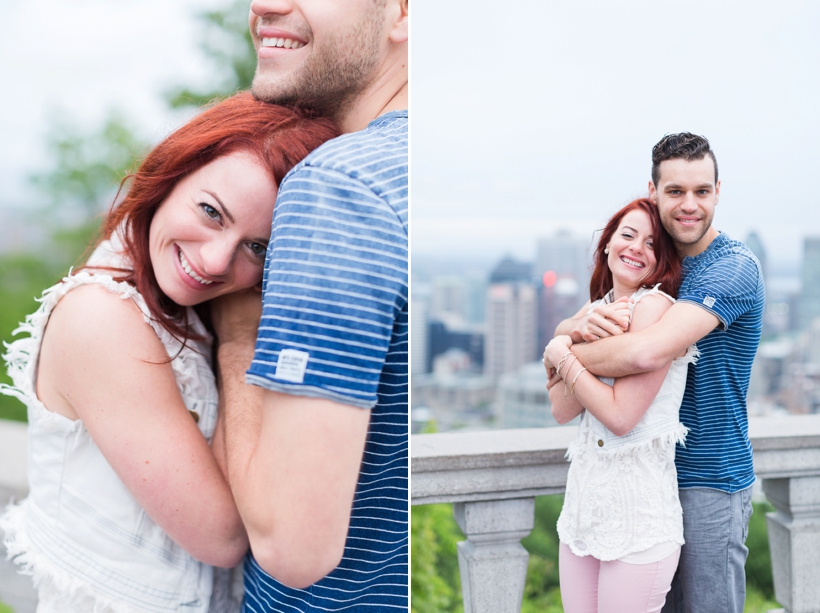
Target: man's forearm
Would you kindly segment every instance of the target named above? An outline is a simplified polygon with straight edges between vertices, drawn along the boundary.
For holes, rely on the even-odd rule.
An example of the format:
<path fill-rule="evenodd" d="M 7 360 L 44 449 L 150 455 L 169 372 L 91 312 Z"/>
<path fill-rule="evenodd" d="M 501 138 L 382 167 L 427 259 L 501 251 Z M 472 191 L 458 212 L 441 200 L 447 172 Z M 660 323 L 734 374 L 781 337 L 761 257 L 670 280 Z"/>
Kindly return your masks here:
<path fill-rule="evenodd" d="M 245 373 L 253 358 L 253 346 L 240 343 L 220 344 L 218 351 L 220 403 L 220 417 L 224 439 L 224 449 L 228 475 L 232 488 L 237 487 L 233 483 L 247 472 L 247 468 L 257 446 L 261 427 L 262 396 L 263 392 L 260 388 L 245 384 Z"/>
<path fill-rule="evenodd" d="M 573 344 L 572 351 L 581 363 L 585 365 L 589 371 L 598 376 L 611 377 L 620 377 L 655 370 L 649 362 L 641 359 L 641 355 L 643 344 L 643 333 L 636 333 L 607 338 L 592 343 L 578 344 Z"/>
<path fill-rule="evenodd" d="M 565 335 L 570 337 L 574 343 L 579 343 L 584 341 L 577 329 L 577 324 L 579 319 L 577 315 L 562 321 L 557 325 L 554 336 Z"/>

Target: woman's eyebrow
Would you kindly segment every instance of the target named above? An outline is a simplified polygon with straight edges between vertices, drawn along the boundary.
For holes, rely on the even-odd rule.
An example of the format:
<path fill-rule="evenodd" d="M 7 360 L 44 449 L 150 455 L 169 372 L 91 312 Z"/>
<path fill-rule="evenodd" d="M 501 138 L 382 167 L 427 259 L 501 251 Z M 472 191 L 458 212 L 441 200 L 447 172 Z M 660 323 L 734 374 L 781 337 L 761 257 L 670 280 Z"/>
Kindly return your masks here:
<path fill-rule="evenodd" d="M 204 191 L 213 197 L 217 201 L 226 217 L 232 222 L 230 223 L 236 223 L 234 218 L 228 209 L 217 195 L 213 192 L 209 190 L 205 189 Z"/>

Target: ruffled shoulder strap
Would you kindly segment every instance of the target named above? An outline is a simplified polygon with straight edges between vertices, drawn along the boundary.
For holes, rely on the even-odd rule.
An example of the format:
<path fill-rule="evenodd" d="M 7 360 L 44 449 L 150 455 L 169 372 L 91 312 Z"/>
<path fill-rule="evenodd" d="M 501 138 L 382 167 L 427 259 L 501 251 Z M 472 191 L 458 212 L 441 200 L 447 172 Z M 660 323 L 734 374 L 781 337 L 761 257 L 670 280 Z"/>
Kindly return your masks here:
<path fill-rule="evenodd" d="M 27 316 L 25 321 L 13 331 L 13 335 L 27 334 L 24 338 L 19 338 L 10 343 L 4 343 L 6 350 L 4 357 L 13 386 L 0 385 L 0 392 L 16 397 L 27 404 L 36 397 L 35 390 L 36 368 L 43 335 L 50 316 L 60 299 L 70 291 L 80 286 L 93 284 L 102 286 L 110 292 L 118 295 L 123 299 L 132 299 L 140 309 L 146 322 L 152 324 L 152 318 L 145 302 L 135 288 L 127 283 L 115 281 L 110 273 L 84 271 L 74 274 L 70 273 L 57 284 L 45 290 L 38 300 L 40 306 L 35 312 Z"/>
<path fill-rule="evenodd" d="M 672 297 L 659 289 L 661 284 L 660 282 L 651 288 L 640 288 L 634 292 L 630 298 L 630 313 L 634 312 L 634 307 L 645 297 L 649 295 L 660 295 L 665 297 L 671 301 L 673 304 L 677 301 Z"/>
<path fill-rule="evenodd" d="M 203 350 L 199 343 L 188 341 L 186 347 L 153 317 L 142 295 L 129 283 L 115 280 L 107 267 L 121 269 L 130 267 L 128 262 L 120 255 L 119 243 L 115 237 L 100 244 L 89 259 L 87 268 L 77 273 L 70 273 L 54 286 L 45 290 L 38 301 L 41 305 L 14 331 L 12 335 L 25 334 L 29 335 L 5 344 L 6 350 L 4 357 L 14 387 L 0 384 L 0 393 L 16 397 L 27 404 L 36 399 L 35 387 L 36 371 L 42 338 L 51 313 L 61 298 L 75 288 L 89 284 L 99 285 L 122 299 L 131 299 L 141 311 L 144 320 L 156 333 L 171 358 L 180 358 L 172 360 L 171 365 L 182 392 L 197 379 L 196 364 L 192 363 L 188 354 L 195 350 Z M 197 334 L 206 337 L 205 348 L 210 340 L 194 310 L 189 308 L 188 314 L 192 329 Z"/>

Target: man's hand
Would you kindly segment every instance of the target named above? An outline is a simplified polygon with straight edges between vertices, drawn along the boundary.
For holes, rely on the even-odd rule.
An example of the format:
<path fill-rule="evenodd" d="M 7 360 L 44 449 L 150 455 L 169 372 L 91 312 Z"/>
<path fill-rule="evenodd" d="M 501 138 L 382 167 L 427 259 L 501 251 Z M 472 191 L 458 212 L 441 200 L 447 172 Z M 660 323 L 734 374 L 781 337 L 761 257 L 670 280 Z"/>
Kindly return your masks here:
<path fill-rule="evenodd" d="M 613 336 L 621 335 L 629 329 L 630 321 L 629 298 L 623 297 L 612 303 L 608 304 L 600 304 L 594 308 L 592 312 L 579 319 L 576 324 L 577 333 L 583 341 L 590 342 Z"/>
<path fill-rule="evenodd" d="M 209 303 L 212 321 L 217 338 L 221 344 L 235 342 L 254 345 L 255 343 L 262 312 L 262 302 L 259 290 L 255 287 L 239 292 L 235 292 L 216 298 Z"/>

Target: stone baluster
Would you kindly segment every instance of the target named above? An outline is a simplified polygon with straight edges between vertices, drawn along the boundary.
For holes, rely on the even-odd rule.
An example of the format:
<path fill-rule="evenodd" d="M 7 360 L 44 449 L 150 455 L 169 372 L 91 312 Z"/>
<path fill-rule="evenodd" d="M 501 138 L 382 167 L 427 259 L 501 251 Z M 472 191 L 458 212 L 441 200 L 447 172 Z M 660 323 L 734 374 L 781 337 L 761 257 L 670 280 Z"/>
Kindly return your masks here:
<path fill-rule="evenodd" d="M 784 606 L 787 613 L 817 613 L 820 609 L 820 580 L 817 573 L 820 568 L 820 476 L 796 476 L 781 478 L 768 478 L 763 480 L 763 490 L 776 511 L 767 515 L 767 519 L 775 595 L 777 601 Z"/>
<path fill-rule="evenodd" d="M 534 525 L 534 497 L 513 499 L 455 503 L 454 508 L 455 518 L 468 540 L 458 543 L 458 552 L 465 613 L 519 613 L 522 603 L 529 555 L 519 541 L 530 533 Z"/>

